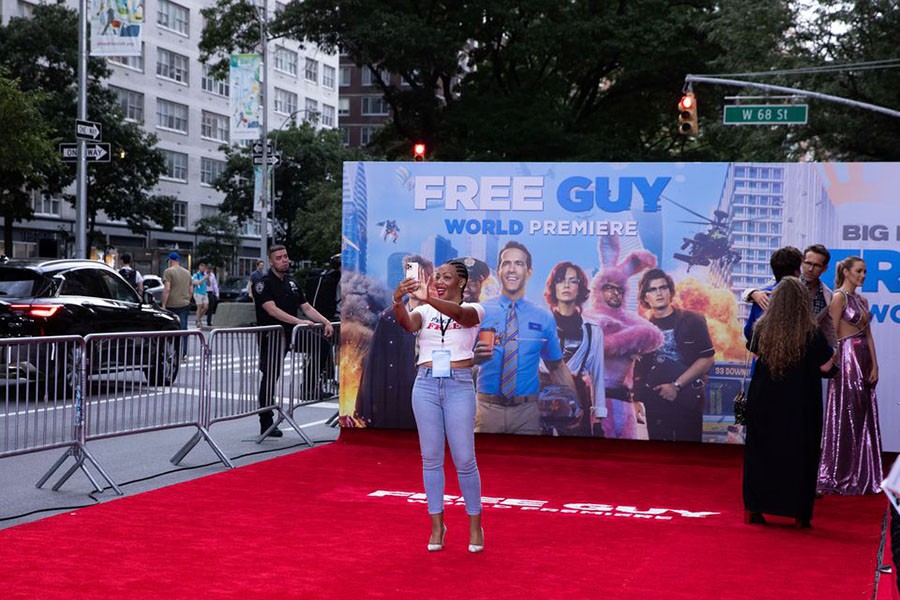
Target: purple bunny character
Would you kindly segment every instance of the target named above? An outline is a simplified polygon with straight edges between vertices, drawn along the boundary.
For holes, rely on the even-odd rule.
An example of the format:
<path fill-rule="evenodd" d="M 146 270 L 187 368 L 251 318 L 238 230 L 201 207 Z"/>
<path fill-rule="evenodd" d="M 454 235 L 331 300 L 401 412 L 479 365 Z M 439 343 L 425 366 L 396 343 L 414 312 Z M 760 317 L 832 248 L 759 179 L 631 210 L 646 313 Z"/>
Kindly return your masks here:
<path fill-rule="evenodd" d="M 601 327 L 604 335 L 605 377 L 606 397 L 608 416 L 602 423 L 603 436 L 609 438 L 632 439 L 643 438 L 639 425 L 646 422 L 642 406 L 635 402 L 632 394 L 634 365 L 637 358 L 660 347 L 663 342 L 662 332 L 647 320 L 626 309 L 625 304 L 629 278 L 657 265 L 656 256 L 645 250 L 632 251 L 619 263 L 620 246 L 618 236 L 606 236 L 601 238 L 598 245 L 601 268 L 591 283 L 591 315 Z"/>

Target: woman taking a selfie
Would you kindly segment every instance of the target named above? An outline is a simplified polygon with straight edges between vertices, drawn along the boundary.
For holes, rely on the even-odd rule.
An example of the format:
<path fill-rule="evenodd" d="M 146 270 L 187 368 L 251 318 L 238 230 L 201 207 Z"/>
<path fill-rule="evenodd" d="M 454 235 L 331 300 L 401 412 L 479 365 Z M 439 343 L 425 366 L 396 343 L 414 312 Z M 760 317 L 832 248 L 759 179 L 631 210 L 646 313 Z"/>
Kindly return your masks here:
<path fill-rule="evenodd" d="M 468 278 L 466 266 L 461 261 L 450 261 L 437 269 L 430 284 L 422 279 L 417 272 L 407 272 L 408 277 L 399 283 L 393 295 L 395 314 L 400 325 L 409 332 L 418 332 L 418 372 L 412 394 L 412 403 L 418 431 L 423 464 L 423 477 L 431 523 L 431 535 L 426 548 L 430 551 L 442 550 L 447 529 L 444 522 L 443 503 L 445 482 L 443 466 L 445 442 L 449 444 L 469 520 L 469 552 L 481 552 L 484 547 L 484 535 L 481 524 L 481 483 L 474 452 L 475 394 L 472 371 L 474 354 L 473 350 L 484 311 L 479 303 L 463 303 L 463 294 Z M 402 300 L 407 293 L 421 301 L 421 305 L 409 312 Z"/>

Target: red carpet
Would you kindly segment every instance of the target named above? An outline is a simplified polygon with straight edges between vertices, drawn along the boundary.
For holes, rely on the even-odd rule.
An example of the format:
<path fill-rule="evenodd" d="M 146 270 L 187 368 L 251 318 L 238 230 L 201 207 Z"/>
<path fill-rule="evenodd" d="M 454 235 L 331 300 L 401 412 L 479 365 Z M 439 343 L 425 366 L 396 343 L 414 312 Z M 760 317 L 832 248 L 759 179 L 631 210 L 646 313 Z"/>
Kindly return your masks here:
<path fill-rule="evenodd" d="M 2 598 L 364 598 L 491 598 L 734 599 L 873 598 L 876 557 L 886 500 L 880 496 L 857 498 L 827 497 L 817 502 L 812 530 L 797 530 L 786 525 L 750 526 L 742 524 L 739 447 L 488 436 L 476 438 L 485 496 L 495 499 L 485 506 L 486 550 L 478 556 L 466 553 L 467 527 L 462 504 L 448 506 L 446 550 L 427 554 L 428 520 L 423 502 L 400 495 L 370 495 L 377 492 L 420 493 L 420 465 L 415 437 L 409 433 L 346 429 L 334 444 L 0 531 Z M 456 494 L 455 476 L 449 476 L 447 494 Z"/>

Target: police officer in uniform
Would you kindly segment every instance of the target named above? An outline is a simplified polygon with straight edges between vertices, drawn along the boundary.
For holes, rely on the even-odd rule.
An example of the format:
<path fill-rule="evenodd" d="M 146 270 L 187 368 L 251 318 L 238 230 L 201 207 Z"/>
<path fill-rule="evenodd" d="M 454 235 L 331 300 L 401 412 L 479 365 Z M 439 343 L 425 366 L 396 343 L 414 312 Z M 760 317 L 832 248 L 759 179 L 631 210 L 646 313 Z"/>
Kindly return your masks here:
<path fill-rule="evenodd" d="M 301 288 L 289 273 L 290 261 L 286 248 L 282 245 L 274 245 L 267 250 L 270 267 L 269 272 L 253 285 L 253 294 L 258 325 L 279 325 L 283 327 L 284 335 L 272 341 L 265 335 L 260 336 L 260 356 L 259 369 L 262 373 L 258 397 L 260 409 L 272 405 L 275 385 L 283 370 L 283 357 L 286 352 L 293 328 L 296 324 L 308 324 L 315 322 L 323 324 L 325 336 L 329 338 L 333 335 L 333 328 L 329 321 L 308 303 Z M 280 429 L 272 428 L 273 420 L 272 410 L 259 413 L 260 433 L 279 438 L 283 435 Z M 298 308 L 309 320 L 298 318 Z M 274 354 L 270 359 L 269 352 L 270 347 L 274 349 Z"/>

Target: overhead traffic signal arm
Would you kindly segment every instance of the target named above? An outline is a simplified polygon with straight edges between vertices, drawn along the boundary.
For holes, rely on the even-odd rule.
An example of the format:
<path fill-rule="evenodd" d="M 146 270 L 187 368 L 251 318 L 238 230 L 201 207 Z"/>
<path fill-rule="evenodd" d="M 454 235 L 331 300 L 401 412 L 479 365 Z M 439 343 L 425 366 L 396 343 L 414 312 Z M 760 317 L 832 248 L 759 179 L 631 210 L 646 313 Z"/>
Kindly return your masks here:
<path fill-rule="evenodd" d="M 678 130 L 681 135 L 687 135 L 694 136 L 698 134 L 699 129 L 696 98 L 693 92 L 688 92 L 683 95 L 678 104 Z"/>

